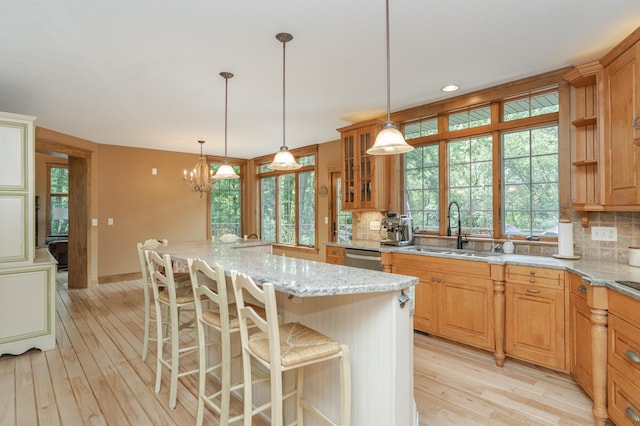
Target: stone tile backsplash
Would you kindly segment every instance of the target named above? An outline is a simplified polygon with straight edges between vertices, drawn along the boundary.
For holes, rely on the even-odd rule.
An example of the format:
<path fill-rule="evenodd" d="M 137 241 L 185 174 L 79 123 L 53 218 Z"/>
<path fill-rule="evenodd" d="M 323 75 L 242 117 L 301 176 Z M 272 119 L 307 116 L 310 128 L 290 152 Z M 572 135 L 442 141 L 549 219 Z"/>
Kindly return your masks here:
<path fill-rule="evenodd" d="M 622 263 L 628 263 L 628 247 L 633 246 L 640 246 L 640 212 L 589 212 L 589 227 L 581 227 L 581 212 L 573 212 L 572 217 L 574 240 L 574 254 L 586 259 Z M 382 220 L 383 214 L 376 212 L 364 212 L 353 216 L 353 238 L 357 239 L 377 241 L 381 239 L 381 231 L 370 230 L 370 222 Z M 556 243 L 532 242 L 514 240 L 516 254 L 528 254 L 549 256 L 558 252 Z M 617 227 L 617 241 L 592 241 L 591 236 L 592 226 Z M 455 244 L 455 238 L 417 236 L 414 244 L 423 245 L 433 245 L 454 248 Z M 465 244 L 465 248 L 479 250 L 490 250 L 491 241 L 483 238 L 470 238 L 469 244 Z"/>

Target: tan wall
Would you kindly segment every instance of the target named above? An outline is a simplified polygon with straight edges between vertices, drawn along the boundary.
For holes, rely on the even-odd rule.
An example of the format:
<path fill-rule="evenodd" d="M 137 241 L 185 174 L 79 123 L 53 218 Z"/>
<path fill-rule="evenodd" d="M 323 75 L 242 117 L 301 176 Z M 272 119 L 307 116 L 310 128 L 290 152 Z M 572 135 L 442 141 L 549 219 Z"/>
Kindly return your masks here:
<path fill-rule="evenodd" d="M 199 194 L 190 192 L 182 180 L 183 170 L 192 168 L 198 159 L 198 155 L 100 144 L 98 150 L 98 163 L 97 184 L 99 205 L 98 212 L 98 274 L 100 278 L 123 274 L 139 272 L 139 267 L 135 245 L 149 238 L 167 238 L 171 242 L 207 239 L 207 196 L 200 198 Z M 113 226 L 108 225 L 108 218 L 113 218 Z M 157 168 L 157 175 L 152 175 L 152 168 Z"/>

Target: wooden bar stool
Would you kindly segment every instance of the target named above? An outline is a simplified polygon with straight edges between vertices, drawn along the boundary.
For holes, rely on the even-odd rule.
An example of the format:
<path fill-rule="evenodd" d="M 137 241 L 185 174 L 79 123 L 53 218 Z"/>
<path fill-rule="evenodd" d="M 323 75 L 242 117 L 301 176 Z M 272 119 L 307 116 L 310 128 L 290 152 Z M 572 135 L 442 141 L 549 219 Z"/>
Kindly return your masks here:
<path fill-rule="evenodd" d="M 146 250 L 154 250 L 161 245 L 166 246 L 169 240 L 148 239 L 142 243 L 137 243 L 137 251 L 142 275 L 142 279 L 144 294 L 144 332 L 142 354 L 141 352 L 142 361 L 146 361 L 148 350 L 149 341 L 156 341 L 151 332 L 152 325 L 155 321 L 155 315 L 152 314 L 151 303 L 153 296 L 151 289 L 151 283 L 148 271 L 148 266 L 144 252 Z M 190 284 L 189 281 L 189 275 L 184 273 L 174 274 L 174 279 L 178 287 Z M 166 334 L 166 326 L 169 324 L 164 324 L 164 331 Z"/>
<path fill-rule="evenodd" d="M 346 426 L 350 424 L 351 394 L 350 365 L 348 347 L 310 328 L 298 323 L 287 323 L 279 326 L 274 285 L 265 283 L 258 287 L 250 277 L 245 274 L 231 270 L 231 275 L 239 317 L 243 356 L 244 383 L 251 383 L 252 359 L 270 371 L 271 401 L 254 409 L 252 399 L 252 386 L 244 386 L 244 426 L 250 426 L 254 415 L 270 408 L 272 426 L 282 426 L 284 421 L 283 406 L 284 399 L 295 396 L 296 418 L 295 424 L 302 424 L 305 410 L 326 424 Z M 340 422 L 335 422 L 322 413 L 310 402 L 303 398 L 304 367 L 338 358 L 340 365 Z M 282 373 L 295 369 L 296 375 L 296 388 L 283 395 Z M 266 320 L 260 317 L 252 306 L 245 304 L 248 296 L 265 305 Z M 248 325 L 250 320 L 260 331 L 249 335 Z"/>
<path fill-rule="evenodd" d="M 191 286 L 177 288 L 175 283 L 171 259 L 168 253 L 161 258 L 156 251 L 146 250 L 145 254 L 155 302 L 157 354 L 155 393 L 159 393 L 161 384 L 162 368 L 167 367 L 170 372 L 169 408 L 174 409 L 176 405 L 178 378 L 198 372 L 198 368 L 180 372 L 180 361 L 183 357 L 198 350 L 198 344 L 190 346 L 180 347 L 181 336 L 179 334 L 181 330 L 188 329 L 188 325 L 193 323 L 193 318 L 180 322 L 180 311 L 189 308 L 193 309 L 194 305 L 193 291 Z M 166 344 L 170 345 L 170 358 L 165 357 L 165 348 Z M 163 325 L 168 322 L 167 333 L 163 333 Z M 159 291 L 163 287 L 165 291 Z"/>

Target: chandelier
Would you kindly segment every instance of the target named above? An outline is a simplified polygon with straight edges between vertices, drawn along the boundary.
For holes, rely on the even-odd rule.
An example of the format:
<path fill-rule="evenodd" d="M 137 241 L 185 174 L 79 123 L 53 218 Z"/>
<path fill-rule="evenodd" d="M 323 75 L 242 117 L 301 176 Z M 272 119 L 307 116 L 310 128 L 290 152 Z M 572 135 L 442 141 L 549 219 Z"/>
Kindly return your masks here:
<path fill-rule="evenodd" d="M 192 170 L 188 176 L 185 168 L 183 180 L 192 192 L 200 192 L 200 196 L 202 199 L 203 194 L 211 192 L 214 188 L 214 184 L 211 179 L 213 174 L 206 157 L 203 153 L 203 146 L 205 141 L 199 139 L 200 149 L 200 157 L 193 170 Z"/>

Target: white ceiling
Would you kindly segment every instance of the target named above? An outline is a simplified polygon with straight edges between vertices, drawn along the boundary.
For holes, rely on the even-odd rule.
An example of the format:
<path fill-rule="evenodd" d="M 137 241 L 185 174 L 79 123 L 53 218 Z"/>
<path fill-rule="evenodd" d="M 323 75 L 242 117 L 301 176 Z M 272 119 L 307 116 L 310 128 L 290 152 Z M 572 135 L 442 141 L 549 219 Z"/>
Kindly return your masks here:
<path fill-rule="evenodd" d="M 338 139 L 337 127 L 386 114 L 385 0 L 183 0 L 113 0 L 100 2 L 81 0 L 25 0 L 4 2 L 0 14 L 0 110 L 38 116 L 37 125 L 100 143 L 197 153 L 199 139 L 206 139 L 205 154 L 224 155 L 224 79 L 218 75 L 222 70 L 236 74 L 229 82 L 228 133 L 228 156 L 246 158 L 276 152 L 282 143 L 282 44 L 274 38 L 277 32 L 289 32 L 295 37 L 286 47 L 286 144 L 292 148 Z M 391 71 L 391 110 L 395 111 L 449 97 L 439 89 L 452 81 L 462 87 L 456 95 L 598 58 L 640 25 L 640 1 L 636 0 L 439 0 L 390 0 Z"/>

